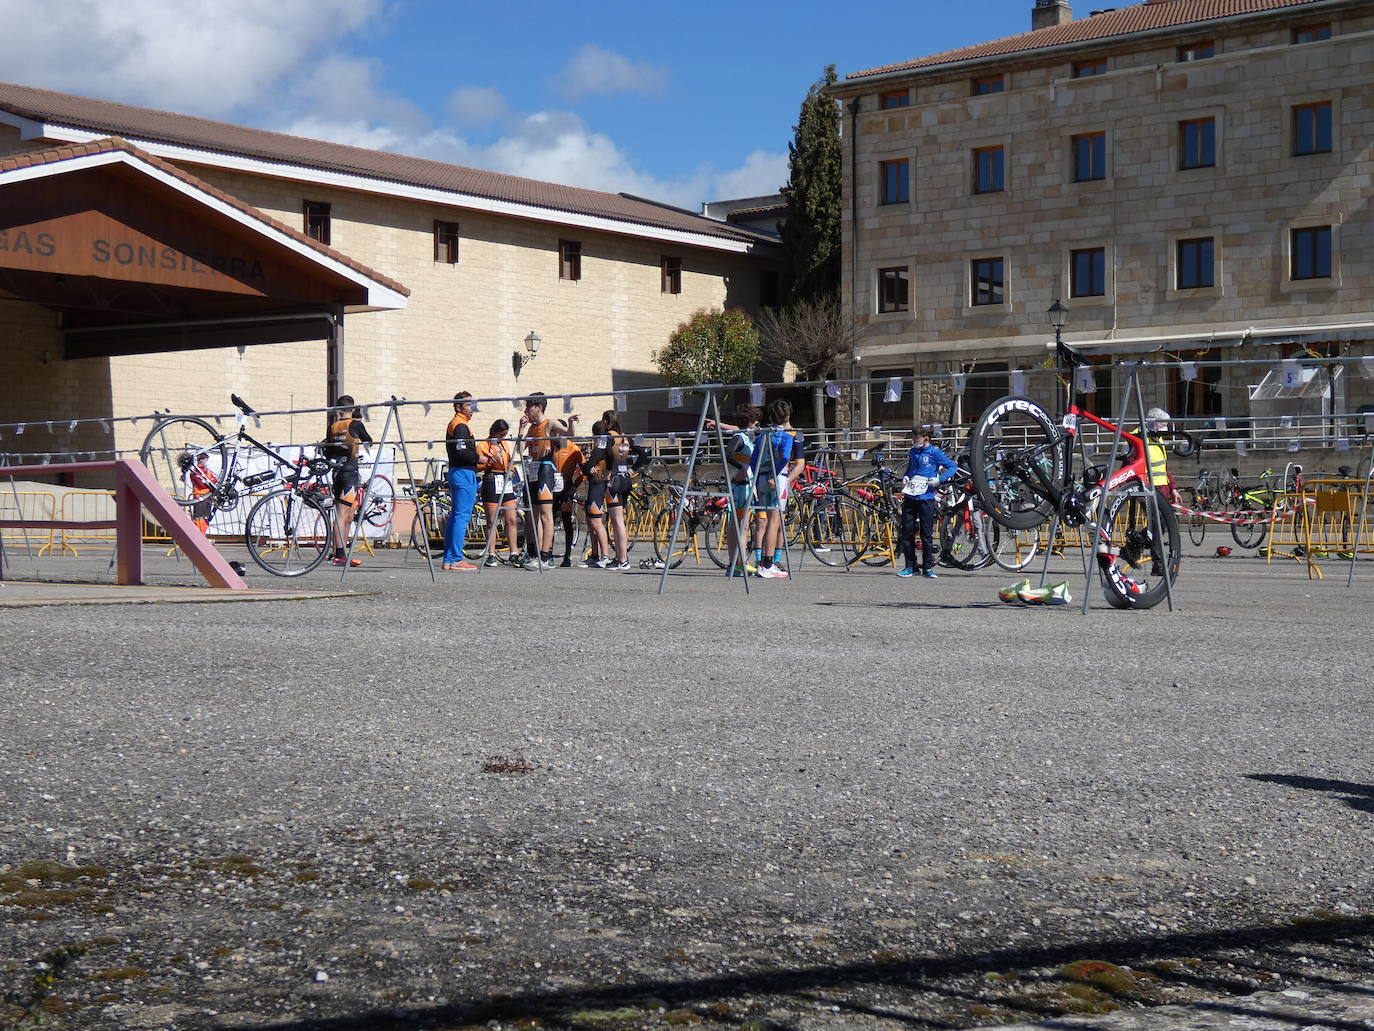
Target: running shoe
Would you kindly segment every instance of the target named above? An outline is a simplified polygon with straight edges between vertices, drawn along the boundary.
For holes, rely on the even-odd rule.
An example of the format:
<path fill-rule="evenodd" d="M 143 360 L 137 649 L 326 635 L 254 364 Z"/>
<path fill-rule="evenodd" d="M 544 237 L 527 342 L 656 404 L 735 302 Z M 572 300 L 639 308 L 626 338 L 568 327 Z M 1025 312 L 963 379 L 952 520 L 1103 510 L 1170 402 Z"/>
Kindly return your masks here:
<path fill-rule="evenodd" d="M 1019 595 L 1022 590 L 1026 590 L 1030 588 L 1030 579 L 1023 579 L 998 591 L 998 596 L 1000 601 L 1007 604 L 1014 604 L 1020 601 Z"/>
<path fill-rule="evenodd" d="M 779 578 L 788 576 L 785 571 L 780 570 L 773 566 L 759 567 L 756 575 L 762 578 Z"/>
<path fill-rule="evenodd" d="M 1068 591 L 1066 582 L 1059 583 L 1037 588 L 1026 588 L 1019 591 L 1018 596 L 1023 603 L 1037 605 L 1067 605 L 1072 599 Z"/>
<path fill-rule="evenodd" d="M 939 574 L 933 569 L 924 569 L 921 574 L 924 578 L 932 579 L 939 578 Z"/>
<path fill-rule="evenodd" d="M 488 568 L 499 566 L 501 563 L 495 554 L 488 556 L 484 561 L 483 565 Z"/>
<path fill-rule="evenodd" d="M 622 562 L 611 562 L 602 568 L 617 571 L 628 571 L 631 567 L 628 561 Z"/>
<path fill-rule="evenodd" d="M 1336 553 L 1337 558 L 1342 561 L 1350 561 L 1355 557 L 1353 551 L 1344 550 Z"/>
<path fill-rule="evenodd" d="M 745 564 L 746 572 L 752 575 L 759 575 L 759 566 L 754 562 L 750 561 Z"/>
<path fill-rule="evenodd" d="M 594 568 L 605 569 L 611 568 L 615 565 L 614 561 L 608 557 L 601 557 L 593 563 Z"/>
<path fill-rule="evenodd" d="M 362 561 L 356 558 L 350 559 L 343 557 L 335 557 L 330 560 L 333 565 L 342 567 L 347 566 L 355 568 L 361 565 Z"/>
<path fill-rule="evenodd" d="M 572 561 L 570 557 L 565 557 L 559 564 L 559 568 L 571 568 L 573 565 Z"/>
<path fill-rule="evenodd" d="M 577 568 L 585 569 L 592 568 L 598 568 L 597 564 L 600 560 L 597 558 L 590 557 L 585 557 L 574 565 Z"/>
<path fill-rule="evenodd" d="M 898 571 L 897 575 L 903 577 L 912 577 L 915 573 L 914 567 L 906 566 Z"/>

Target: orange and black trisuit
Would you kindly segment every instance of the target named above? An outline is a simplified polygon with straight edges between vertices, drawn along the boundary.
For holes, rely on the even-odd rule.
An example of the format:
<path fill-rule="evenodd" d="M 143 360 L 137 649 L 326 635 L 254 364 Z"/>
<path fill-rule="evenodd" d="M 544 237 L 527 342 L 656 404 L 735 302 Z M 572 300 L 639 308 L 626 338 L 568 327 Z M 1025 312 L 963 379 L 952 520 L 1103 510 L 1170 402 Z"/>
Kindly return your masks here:
<path fill-rule="evenodd" d="M 216 476 L 208 466 L 198 462 L 189 469 L 188 477 L 190 481 L 192 498 L 199 499 L 191 508 L 192 521 L 202 533 L 208 533 L 209 521 L 213 511 L 213 501 L 208 499 L 218 481 Z"/>
<path fill-rule="evenodd" d="M 535 504 L 552 504 L 555 492 L 554 442 L 551 436 L 553 428 L 551 419 L 541 415 L 540 421 L 530 423 L 526 430 L 525 446 L 528 463 L 528 480 L 531 497 Z"/>
<path fill-rule="evenodd" d="M 333 495 L 336 501 L 345 504 L 354 505 L 356 498 L 354 493 L 361 484 L 357 459 L 359 446 L 373 441 L 361 420 L 354 418 L 351 414 L 330 423 L 327 440 L 323 450 L 327 457 L 341 459 L 341 464 L 336 468 L 333 485 Z"/>
<path fill-rule="evenodd" d="M 607 447 L 609 440 L 608 435 L 602 434 L 595 437 L 592 452 L 582 463 L 582 472 L 588 483 L 586 502 L 586 516 L 588 520 L 598 520 L 604 517 L 606 509 L 606 499 L 609 458 Z"/>
<path fill-rule="evenodd" d="M 463 469 L 477 470 L 477 453 L 474 439 L 469 425 L 471 416 L 462 412 L 456 412 L 450 420 L 446 429 L 445 437 L 448 461 L 450 470 Z"/>
<path fill-rule="evenodd" d="M 577 443 L 565 439 L 553 454 L 555 474 L 555 511 L 564 531 L 564 565 L 571 565 L 571 555 L 575 537 L 574 496 L 582 475 L 583 452 Z"/>
<path fill-rule="evenodd" d="M 515 499 L 510 480 L 512 457 L 510 446 L 504 439 L 494 438 L 476 442 L 477 466 L 482 473 L 480 493 L 482 502 L 489 504 L 504 503 L 514 505 Z"/>
<path fill-rule="evenodd" d="M 607 508 L 622 507 L 632 485 L 632 470 L 638 467 L 639 462 L 644 452 L 632 442 L 631 438 L 618 431 L 612 430 L 606 434 L 607 441 L 606 448 L 608 473 L 607 490 Z"/>

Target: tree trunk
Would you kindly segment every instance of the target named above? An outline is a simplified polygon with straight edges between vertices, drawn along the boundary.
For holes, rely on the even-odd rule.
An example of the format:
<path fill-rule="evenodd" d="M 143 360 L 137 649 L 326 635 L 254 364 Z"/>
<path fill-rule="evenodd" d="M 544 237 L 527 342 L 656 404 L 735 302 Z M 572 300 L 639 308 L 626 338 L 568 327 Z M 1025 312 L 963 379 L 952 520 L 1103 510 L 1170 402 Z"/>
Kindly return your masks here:
<path fill-rule="evenodd" d="M 825 432 L 825 391 L 823 385 L 812 387 L 812 396 L 814 424 L 818 432 Z"/>

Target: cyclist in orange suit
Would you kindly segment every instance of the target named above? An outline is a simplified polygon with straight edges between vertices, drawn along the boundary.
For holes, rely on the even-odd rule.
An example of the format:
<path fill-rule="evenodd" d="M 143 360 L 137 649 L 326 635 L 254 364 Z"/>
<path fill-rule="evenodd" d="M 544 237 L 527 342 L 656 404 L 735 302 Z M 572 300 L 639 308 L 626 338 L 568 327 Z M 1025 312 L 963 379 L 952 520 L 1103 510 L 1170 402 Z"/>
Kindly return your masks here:
<path fill-rule="evenodd" d="M 332 559 L 333 564 L 359 566 L 362 560 L 346 558 L 346 550 L 361 485 L 358 457 L 360 445 L 373 442 L 362 420 L 362 412 L 351 395 L 342 395 L 337 399 L 328 428 L 326 441 L 321 449 L 325 456 L 337 460 L 332 492 L 335 503 L 335 553 Z"/>
<path fill-rule="evenodd" d="M 560 566 L 564 568 L 572 566 L 572 550 L 575 537 L 575 495 L 582 478 L 583 451 L 577 443 L 569 437 L 556 438 L 556 449 L 553 457 L 555 476 L 554 510 L 564 529 L 565 550 Z"/>
<path fill-rule="evenodd" d="M 494 549 L 498 512 L 504 529 L 506 544 L 505 562 L 513 562 L 517 553 L 517 501 L 511 480 L 512 464 L 512 449 L 506 438 L 510 426 L 505 419 L 497 419 L 491 425 L 486 439 L 476 442 L 477 467 L 482 476 L 480 492 Z M 501 561 L 494 552 L 486 557 L 485 566 L 499 565 Z"/>
<path fill-rule="evenodd" d="M 539 391 L 528 396 L 520 422 L 526 465 L 526 480 L 534 509 L 527 522 L 527 550 L 533 554 L 524 561 L 527 568 L 548 569 L 554 567 L 553 557 L 555 473 L 554 456 L 557 438 L 570 436 L 579 416 L 571 414 L 566 422 L 547 416 L 547 396 Z"/>
<path fill-rule="evenodd" d="M 188 474 L 191 487 L 191 497 L 196 498 L 204 498 L 211 493 L 219 481 L 210 467 L 208 455 L 200 454 Z M 193 524 L 204 534 L 208 534 L 208 527 L 213 511 L 213 502 L 209 500 L 196 502 L 191 509 Z"/>

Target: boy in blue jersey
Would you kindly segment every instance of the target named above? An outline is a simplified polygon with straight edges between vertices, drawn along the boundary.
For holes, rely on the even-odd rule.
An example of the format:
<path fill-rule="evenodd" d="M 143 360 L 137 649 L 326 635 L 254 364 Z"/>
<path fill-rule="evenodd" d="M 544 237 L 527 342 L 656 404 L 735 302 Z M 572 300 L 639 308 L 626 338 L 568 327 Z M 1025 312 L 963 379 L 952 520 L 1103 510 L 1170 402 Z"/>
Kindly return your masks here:
<path fill-rule="evenodd" d="M 901 539 L 906 565 L 897 575 L 909 577 L 915 574 L 915 540 L 918 524 L 922 545 L 923 567 L 920 574 L 927 578 L 937 578 L 938 574 L 934 571 L 935 555 L 933 536 L 937 505 L 936 494 L 939 485 L 954 477 L 958 466 L 939 448 L 931 444 L 931 428 L 923 425 L 913 431 L 914 446 L 910 449 L 902 486 L 903 500 Z"/>
<path fill-rule="evenodd" d="M 766 578 L 785 578 L 789 573 L 775 564 L 773 555 L 782 548 L 783 521 L 781 504 L 782 490 L 778 484 L 787 477 L 793 439 L 792 435 L 776 424 L 761 430 L 755 444 L 750 463 L 755 487 L 755 508 L 761 514 L 757 524 L 755 555 L 758 576 Z M 775 414 L 770 405 L 770 416 Z"/>

